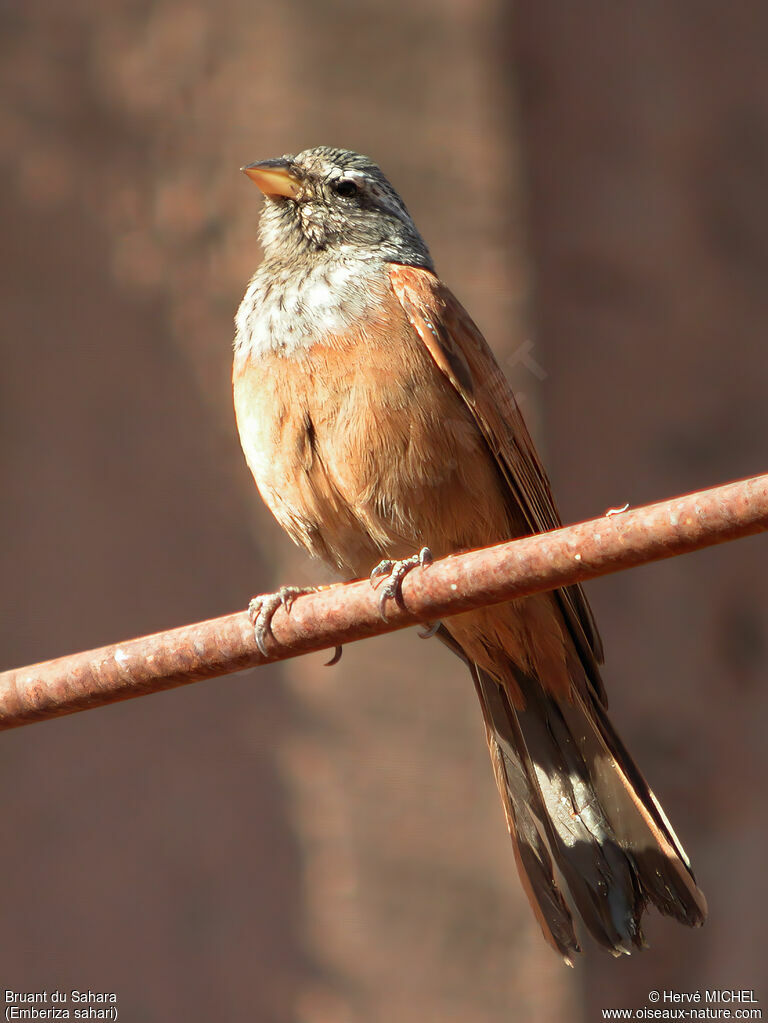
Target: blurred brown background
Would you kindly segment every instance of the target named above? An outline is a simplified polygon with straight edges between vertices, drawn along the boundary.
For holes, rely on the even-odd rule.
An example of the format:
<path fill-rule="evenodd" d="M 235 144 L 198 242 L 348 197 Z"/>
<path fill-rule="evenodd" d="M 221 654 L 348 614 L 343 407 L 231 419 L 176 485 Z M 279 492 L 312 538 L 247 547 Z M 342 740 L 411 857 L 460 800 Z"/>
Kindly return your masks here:
<path fill-rule="evenodd" d="M 444 276 L 474 314 L 506 367 L 544 451 L 566 521 L 765 471 L 768 290 L 768 7 L 762 3 L 520 2 L 512 12 L 492 0 L 246 3 L 137 0 L 24 0 L 0 8 L 0 153 L 2 369 L 0 373 L 2 668 L 237 609 L 257 590 L 318 576 L 269 520 L 251 484 L 236 442 L 228 380 L 232 314 L 258 257 L 258 192 L 237 172 L 240 164 L 321 143 L 352 147 L 376 157 L 407 200 Z M 651 988 L 759 987 L 764 969 L 766 806 L 766 542 L 760 537 L 607 579 L 589 587 L 607 647 L 613 715 L 691 853 L 712 914 L 702 932 L 650 919 L 650 952 L 617 962 L 594 949 L 568 972 L 544 944 L 519 890 L 469 678 L 442 650 L 409 634 L 351 647 L 333 671 L 318 656 L 2 735 L 0 742 L 3 895 L 0 911 L 0 987 L 21 990 L 88 988 L 117 992 L 123 1021 L 403 1021 L 596 1021 L 601 1007 L 642 1007 Z"/>

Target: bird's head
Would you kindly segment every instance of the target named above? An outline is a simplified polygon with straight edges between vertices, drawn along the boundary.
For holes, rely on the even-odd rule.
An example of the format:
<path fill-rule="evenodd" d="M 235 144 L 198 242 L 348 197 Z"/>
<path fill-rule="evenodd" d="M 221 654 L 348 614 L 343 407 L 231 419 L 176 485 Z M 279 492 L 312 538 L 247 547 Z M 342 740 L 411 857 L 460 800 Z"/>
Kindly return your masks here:
<path fill-rule="evenodd" d="M 241 168 L 258 186 L 267 198 L 259 227 L 266 258 L 289 262 L 301 254 L 322 253 L 349 258 L 361 257 L 433 268 L 429 252 L 402 200 L 377 165 L 368 158 L 352 151 L 327 147 L 316 147 L 297 154 L 251 164 Z"/>

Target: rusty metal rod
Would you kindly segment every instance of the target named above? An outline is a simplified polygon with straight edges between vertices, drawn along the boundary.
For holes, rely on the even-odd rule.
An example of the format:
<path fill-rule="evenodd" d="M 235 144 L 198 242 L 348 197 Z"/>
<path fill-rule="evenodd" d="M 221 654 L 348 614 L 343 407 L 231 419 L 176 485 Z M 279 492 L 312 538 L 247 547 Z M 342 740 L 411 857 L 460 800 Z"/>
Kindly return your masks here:
<path fill-rule="evenodd" d="M 279 608 L 272 622 L 273 641 L 269 658 L 260 655 L 246 611 L 0 673 L 0 729 L 7 729 L 71 713 L 339 645 L 484 606 L 581 581 L 768 530 L 768 474 L 730 484 L 494 546 L 449 557 L 409 574 L 402 585 L 406 611 L 391 603 L 388 622 L 379 616 L 377 595 L 367 581 L 333 586 L 297 599 L 289 612 Z"/>

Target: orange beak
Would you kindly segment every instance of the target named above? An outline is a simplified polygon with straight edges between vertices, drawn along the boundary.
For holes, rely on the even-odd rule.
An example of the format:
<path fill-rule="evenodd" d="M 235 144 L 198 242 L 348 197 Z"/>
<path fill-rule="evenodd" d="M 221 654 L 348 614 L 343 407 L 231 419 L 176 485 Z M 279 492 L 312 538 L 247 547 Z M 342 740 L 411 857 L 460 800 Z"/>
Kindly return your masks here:
<path fill-rule="evenodd" d="M 272 197 L 278 196 L 293 199 L 297 198 L 301 189 L 301 181 L 291 163 L 284 159 L 275 159 L 254 163 L 240 168 L 260 189 L 265 196 Z"/>

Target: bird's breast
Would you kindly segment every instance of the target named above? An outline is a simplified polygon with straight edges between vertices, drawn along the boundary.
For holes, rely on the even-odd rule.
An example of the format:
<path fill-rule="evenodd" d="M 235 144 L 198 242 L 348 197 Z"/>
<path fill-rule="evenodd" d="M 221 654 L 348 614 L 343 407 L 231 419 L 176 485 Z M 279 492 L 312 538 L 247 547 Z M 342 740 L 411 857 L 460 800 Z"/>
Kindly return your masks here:
<path fill-rule="evenodd" d="M 344 329 L 329 333 L 315 343 L 291 347 L 274 340 L 268 345 L 238 349 L 235 360 L 234 398 L 239 431 L 246 458 L 265 502 L 295 541 L 349 574 L 364 575 L 382 556 L 406 556 L 425 543 L 438 555 L 480 544 L 509 530 L 496 468 L 470 414 L 411 327 L 392 291 Z"/>

